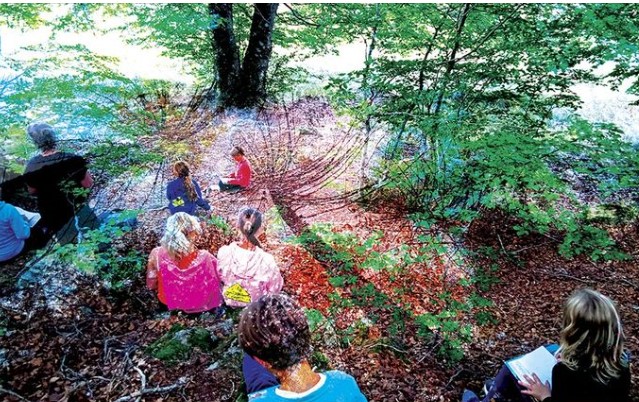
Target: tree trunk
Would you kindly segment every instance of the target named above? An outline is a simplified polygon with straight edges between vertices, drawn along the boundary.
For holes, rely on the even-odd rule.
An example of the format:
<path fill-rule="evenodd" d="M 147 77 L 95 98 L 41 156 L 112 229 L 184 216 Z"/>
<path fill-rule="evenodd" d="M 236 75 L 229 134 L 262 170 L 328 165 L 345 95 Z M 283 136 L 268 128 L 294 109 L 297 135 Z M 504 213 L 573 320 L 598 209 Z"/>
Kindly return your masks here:
<path fill-rule="evenodd" d="M 266 98 L 266 80 L 269 63 L 272 50 L 272 34 L 274 27 L 278 4 L 267 4 L 259 3 L 254 5 L 254 11 L 249 41 L 243 61 L 240 80 L 238 102 L 237 106 L 244 107 L 250 107 L 255 106 L 263 102 Z"/>
<path fill-rule="evenodd" d="M 272 48 L 272 35 L 274 27 L 278 4 L 254 4 L 254 10 L 248 45 L 242 63 L 240 63 L 239 49 L 234 35 L 233 24 L 233 6 L 229 3 L 209 3 L 208 8 L 212 21 L 213 45 L 216 57 L 215 63 L 217 68 L 219 95 L 219 106 L 223 108 L 228 107 L 250 108 L 262 104 L 266 98 L 266 79 Z"/>
<path fill-rule="evenodd" d="M 231 104 L 235 104 L 235 97 L 237 93 L 237 87 L 240 77 L 240 70 L 239 51 L 234 34 L 233 21 L 232 4 L 226 3 L 209 3 L 208 8 L 212 21 L 213 45 L 216 57 L 215 63 L 217 68 L 217 79 L 219 90 L 219 101 L 221 105 Z"/>

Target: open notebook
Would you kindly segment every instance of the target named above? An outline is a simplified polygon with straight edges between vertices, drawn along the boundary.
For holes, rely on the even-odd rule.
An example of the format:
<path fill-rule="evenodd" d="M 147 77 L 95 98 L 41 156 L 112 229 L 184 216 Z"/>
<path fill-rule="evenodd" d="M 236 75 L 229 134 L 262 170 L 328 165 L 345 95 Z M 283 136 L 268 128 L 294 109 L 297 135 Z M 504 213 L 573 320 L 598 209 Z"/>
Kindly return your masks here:
<path fill-rule="evenodd" d="M 541 346 L 533 351 L 524 355 L 519 356 L 505 362 L 506 366 L 510 369 L 511 373 L 520 381 L 525 381 L 524 375 L 532 376 L 533 373 L 537 374 L 543 384 L 547 382 L 552 385 L 552 370 L 557 361 L 556 359 L 545 347 Z"/>
<path fill-rule="evenodd" d="M 23 209 L 19 207 L 15 207 L 18 211 L 19 214 L 26 220 L 30 227 L 32 227 L 40 220 L 41 216 L 39 213 L 30 212 Z"/>

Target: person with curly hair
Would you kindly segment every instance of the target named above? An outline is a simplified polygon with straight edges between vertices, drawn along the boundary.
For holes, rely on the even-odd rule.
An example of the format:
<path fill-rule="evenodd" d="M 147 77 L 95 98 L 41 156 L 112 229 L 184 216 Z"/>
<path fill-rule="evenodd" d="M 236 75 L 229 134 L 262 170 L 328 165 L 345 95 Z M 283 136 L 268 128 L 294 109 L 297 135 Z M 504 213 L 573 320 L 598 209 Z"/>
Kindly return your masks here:
<path fill-rule="evenodd" d="M 341 371 L 315 372 L 310 365 L 308 359 L 311 352 L 310 331 L 304 312 L 296 302 L 285 294 L 267 294 L 247 306 L 241 314 L 238 329 L 239 344 L 244 351 L 243 371 L 250 401 L 289 401 L 293 399 L 299 402 L 314 401 L 349 402 L 367 402 L 353 377 Z"/>
<path fill-rule="evenodd" d="M 628 355 L 624 350 L 624 335 L 619 315 L 612 301 L 607 297 L 596 291 L 589 289 L 582 289 L 573 293 L 568 299 L 564 307 L 563 320 L 563 328 L 560 333 L 559 347 L 546 347 L 550 350 L 556 350 L 555 356 L 558 362 L 552 368 L 552 388 L 549 383 L 542 383 L 536 373 L 531 376 L 526 375 L 518 382 L 505 365 L 490 386 L 483 401 L 529 401 L 531 397 L 543 402 L 629 402 L 630 382 L 631 378 Z M 466 390 L 462 398 L 462 402 L 477 402 L 481 400 L 471 391 Z"/>

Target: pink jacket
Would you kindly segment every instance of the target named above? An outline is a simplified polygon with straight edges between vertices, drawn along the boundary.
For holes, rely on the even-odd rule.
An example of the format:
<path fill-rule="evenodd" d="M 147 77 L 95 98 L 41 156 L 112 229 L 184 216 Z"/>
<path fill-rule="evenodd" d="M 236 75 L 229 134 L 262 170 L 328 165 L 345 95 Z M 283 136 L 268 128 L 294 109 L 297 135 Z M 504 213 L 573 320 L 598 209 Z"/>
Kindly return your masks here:
<path fill-rule="evenodd" d="M 283 285 L 283 279 L 273 256 L 258 248 L 253 251 L 241 248 L 236 242 L 220 248 L 218 252 L 218 272 L 223 285 L 223 294 L 226 304 L 233 307 L 243 307 L 256 300 L 261 296 L 268 293 L 279 293 Z"/>
<path fill-rule="evenodd" d="M 187 269 L 180 269 L 170 257 L 164 248 L 159 247 L 157 253 L 158 270 L 166 303 L 169 310 L 178 309 L 189 313 L 206 311 L 222 305 L 221 285 L 217 273 L 217 263 L 215 257 L 205 250 L 200 250 Z"/>

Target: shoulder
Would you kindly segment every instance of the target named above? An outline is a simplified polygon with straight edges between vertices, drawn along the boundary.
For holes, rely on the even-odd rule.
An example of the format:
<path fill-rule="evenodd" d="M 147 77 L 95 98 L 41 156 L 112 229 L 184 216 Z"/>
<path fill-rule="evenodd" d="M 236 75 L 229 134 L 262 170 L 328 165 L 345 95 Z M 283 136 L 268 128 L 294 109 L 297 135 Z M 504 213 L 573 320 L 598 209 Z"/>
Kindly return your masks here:
<path fill-rule="evenodd" d="M 361 395 L 363 395 L 354 377 L 344 372 L 337 370 L 333 370 L 323 373 L 326 377 L 326 383 L 331 388 L 338 390 L 339 393 L 343 395 L 348 395 L 354 398 L 354 400 L 367 400 Z"/>
<path fill-rule="evenodd" d="M 234 253 L 238 246 L 235 242 L 230 243 L 219 248 L 218 253 L 217 252 L 219 258 L 222 255 L 226 255 Z"/>
<path fill-rule="evenodd" d="M 211 253 L 207 250 L 201 249 L 199 251 L 199 255 L 203 257 L 209 258 L 213 263 L 215 263 L 217 262 L 217 258 Z"/>
<path fill-rule="evenodd" d="M 151 259 L 152 258 L 157 258 L 157 257 L 160 252 L 162 248 L 162 246 L 158 246 L 153 249 L 152 250 L 149 255 Z"/>
<path fill-rule="evenodd" d="M 27 162 L 27 164 L 25 169 L 25 173 L 31 172 L 32 171 L 38 169 L 43 162 L 43 158 L 41 155 L 37 155 L 33 157 Z"/>
<path fill-rule="evenodd" d="M 355 385 L 356 387 L 356 382 L 354 378 L 350 375 L 344 372 L 337 370 L 332 370 L 322 373 L 326 375 L 326 380 L 328 384 L 328 382 L 337 384 L 337 383 L 350 386 Z"/>
<path fill-rule="evenodd" d="M 167 187 L 170 189 L 175 189 L 180 186 L 181 182 L 181 178 L 177 178 L 168 182 Z"/>
<path fill-rule="evenodd" d="M 568 366 L 561 362 L 558 362 L 553 368 L 552 373 L 554 378 L 558 376 L 563 377 L 570 377 L 577 376 L 578 374 L 579 373 L 569 368 Z"/>
<path fill-rule="evenodd" d="M 87 162 L 85 158 L 80 155 L 67 152 L 59 152 L 51 155 L 51 159 L 52 163 L 61 162 L 69 163 L 71 164 L 86 165 Z"/>
<path fill-rule="evenodd" d="M 255 253 L 259 255 L 263 262 L 273 265 L 277 265 L 277 264 L 273 255 L 265 251 L 261 248 L 260 247 L 256 247 L 254 251 L 255 251 Z"/>
<path fill-rule="evenodd" d="M 0 215 L 2 215 L 6 217 L 9 216 L 9 217 L 17 215 L 19 216 L 19 214 L 16 208 L 11 204 L 1 201 L 0 202 Z"/>
<path fill-rule="evenodd" d="M 278 400 L 275 395 L 274 392 L 274 388 L 276 387 L 270 387 L 272 388 L 268 388 L 258 391 L 257 391 L 248 395 L 248 399 L 250 402 L 255 401 L 274 401 Z"/>

